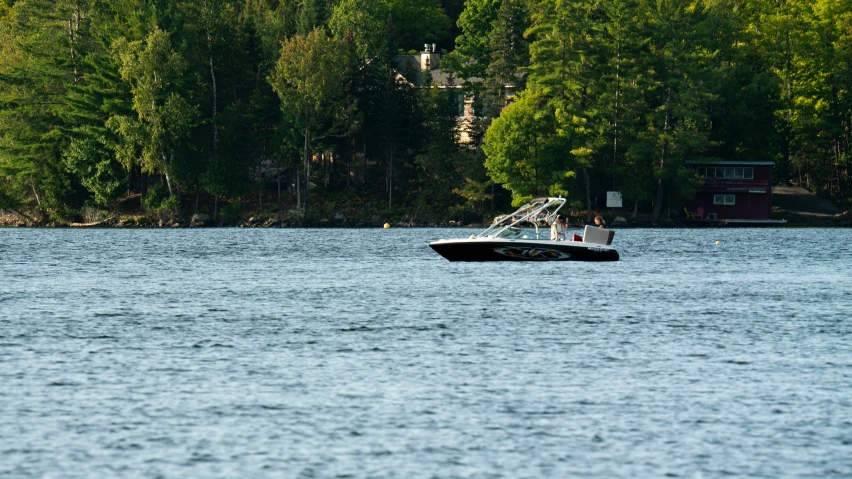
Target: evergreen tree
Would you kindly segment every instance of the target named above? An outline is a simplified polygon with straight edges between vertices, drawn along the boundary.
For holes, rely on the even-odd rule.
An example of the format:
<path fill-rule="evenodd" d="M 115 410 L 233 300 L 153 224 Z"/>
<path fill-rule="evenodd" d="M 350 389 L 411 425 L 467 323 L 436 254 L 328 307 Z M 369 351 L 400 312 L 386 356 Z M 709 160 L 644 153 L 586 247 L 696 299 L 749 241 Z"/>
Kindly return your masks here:
<path fill-rule="evenodd" d="M 711 98 L 707 84 L 702 81 L 708 69 L 709 55 L 703 42 L 706 38 L 706 11 L 685 0 L 662 0 L 645 3 L 652 49 L 646 86 L 646 100 L 650 108 L 647 114 L 647 126 L 638 136 L 637 141 L 645 144 L 647 151 L 655 156 L 654 176 L 656 183 L 653 217 L 654 221 L 658 221 L 666 204 L 666 218 L 671 210 L 680 205 L 680 200 L 693 196 L 696 179 L 686 164 L 687 160 L 699 158 L 710 147 L 707 105 Z"/>
<path fill-rule="evenodd" d="M 7 14 L 4 27 L 7 43 L 3 50 L 2 65 L 0 69 L 0 123 L 2 130 L 0 141 L 0 172 L 10 184 L 9 192 L 24 202 L 31 199 L 41 221 L 47 221 L 53 213 L 65 217 L 71 214 L 70 207 L 75 203 L 73 186 L 62 161 L 62 153 L 70 141 L 62 134 L 60 113 L 64 107 L 66 94 L 73 85 L 81 81 L 83 75 L 79 50 L 81 27 L 88 14 L 87 5 L 71 0 L 57 2 L 41 0 L 16 3 Z"/>

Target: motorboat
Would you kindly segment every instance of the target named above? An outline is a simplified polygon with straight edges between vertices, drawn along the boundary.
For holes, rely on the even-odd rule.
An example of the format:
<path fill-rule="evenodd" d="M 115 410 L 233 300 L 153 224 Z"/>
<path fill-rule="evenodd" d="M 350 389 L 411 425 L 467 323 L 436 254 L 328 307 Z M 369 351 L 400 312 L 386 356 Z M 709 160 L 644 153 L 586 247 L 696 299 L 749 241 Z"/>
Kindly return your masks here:
<path fill-rule="evenodd" d="M 583 237 L 567 231 L 566 239 L 551 240 L 551 226 L 556 219 L 559 211 L 567 201 L 562 197 L 536 198 L 511 214 L 497 217 L 487 229 L 476 235 L 459 239 L 441 239 L 428 245 L 439 254 L 451 261 L 619 261 L 619 253 L 611 245 L 615 231 L 585 225 Z"/>

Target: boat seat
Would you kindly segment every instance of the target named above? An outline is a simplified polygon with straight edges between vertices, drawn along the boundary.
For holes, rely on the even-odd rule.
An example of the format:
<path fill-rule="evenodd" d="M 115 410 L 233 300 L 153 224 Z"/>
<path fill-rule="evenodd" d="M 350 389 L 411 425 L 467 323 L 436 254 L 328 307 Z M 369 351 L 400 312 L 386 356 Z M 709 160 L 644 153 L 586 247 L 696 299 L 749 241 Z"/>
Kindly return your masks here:
<path fill-rule="evenodd" d="M 583 242 L 596 244 L 611 245 L 614 237 L 614 231 L 607 229 L 586 225 L 584 229 Z"/>

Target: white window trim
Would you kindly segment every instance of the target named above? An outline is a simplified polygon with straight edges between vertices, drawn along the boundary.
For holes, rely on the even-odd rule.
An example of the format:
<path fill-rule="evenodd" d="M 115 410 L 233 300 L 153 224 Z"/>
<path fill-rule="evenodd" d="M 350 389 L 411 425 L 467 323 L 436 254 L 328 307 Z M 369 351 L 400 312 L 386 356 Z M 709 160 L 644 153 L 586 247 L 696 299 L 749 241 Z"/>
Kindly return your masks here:
<path fill-rule="evenodd" d="M 716 205 L 732 206 L 736 204 L 736 195 L 726 194 L 715 194 L 713 200 L 713 204 Z M 730 200 L 730 202 L 727 201 Z"/>
<path fill-rule="evenodd" d="M 699 167 L 696 171 L 705 178 L 734 179 L 754 179 L 754 167 L 717 167 L 710 166 L 706 167 Z M 738 168 L 742 170 L 742 177 L 734 177 L 736 176 L 726 177 L 724 173 L 725 168 L 731 168 L 735 170 Z M 703 172 L 699 171 L 703 169 Z"/>

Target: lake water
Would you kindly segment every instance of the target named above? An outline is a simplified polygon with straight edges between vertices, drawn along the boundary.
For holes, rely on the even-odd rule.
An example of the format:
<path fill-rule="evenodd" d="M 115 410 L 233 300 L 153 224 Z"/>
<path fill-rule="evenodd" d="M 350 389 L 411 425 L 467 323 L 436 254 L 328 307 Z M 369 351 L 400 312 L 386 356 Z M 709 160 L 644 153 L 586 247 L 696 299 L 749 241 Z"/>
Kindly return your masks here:
<path fill-rule="evenodd" d="M 421 229 L 361 230 L 308 229 L 106 230 L 0 229 L 0 478 L 159 478 L 332 478 L 783 477 L 852 477 L 852 229 L 766 229 L 618 230 L 614 242 L 623 259 L 615 263 L 449 263 L 426 247 L 434 239 L 469 236 L 471 230 Z"/>

